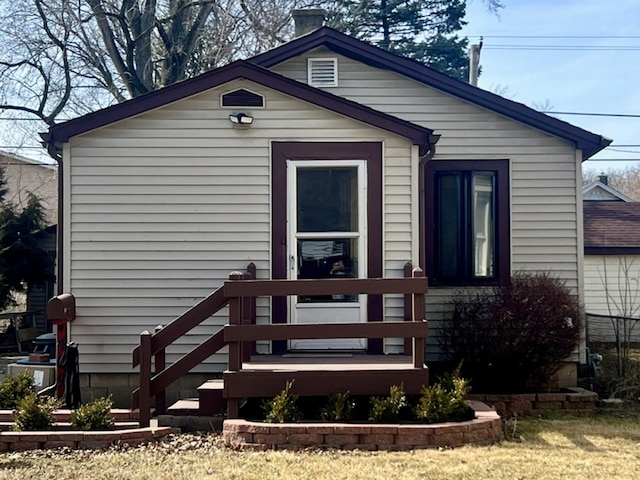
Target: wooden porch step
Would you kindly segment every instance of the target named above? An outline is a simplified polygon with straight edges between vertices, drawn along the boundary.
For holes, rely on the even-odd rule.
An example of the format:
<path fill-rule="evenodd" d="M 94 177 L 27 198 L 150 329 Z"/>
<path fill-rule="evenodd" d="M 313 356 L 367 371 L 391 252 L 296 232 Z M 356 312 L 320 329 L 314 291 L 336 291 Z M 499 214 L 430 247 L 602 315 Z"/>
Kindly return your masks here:
<path fill-rule="evenodd" d="M 226 409 L 226 401 L 224 397 L 224 379 L 213 379 L 207 381 L 197 388 L 199 403 L 199 414 L 203 416 L 209 416 L 221 413 Z"/>
<path fill-rule="evenodd" d="M 172 405 L 167 408 L 167 415 L 186 416 L 192 415 L 196 416 L 199 415 L 199 398 L 189 398 L 187 399 L 181 399 L 176 402 Z"/>

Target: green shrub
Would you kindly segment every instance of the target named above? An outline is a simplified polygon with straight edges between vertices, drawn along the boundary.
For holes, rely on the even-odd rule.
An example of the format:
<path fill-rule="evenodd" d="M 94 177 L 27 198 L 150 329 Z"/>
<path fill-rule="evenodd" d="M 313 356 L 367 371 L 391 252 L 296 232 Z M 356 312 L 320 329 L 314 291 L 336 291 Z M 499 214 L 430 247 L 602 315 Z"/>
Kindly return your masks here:
<path fill-rule="evenodd" d="M 294 422 L 299 421 L 301 415 L 296 403 L 299 396 L 290 394 L 291 387 L 292 387 L 295 380 L 287 381 L 287 382 L 284 390 L 274 398 L 263 403 L 263 410 L 265 413 L 265 422 L 270 423 L 277 423 Z"/>
<path fill-rule="evenodd" d="M 353 412 L 356 405 L 354 400 L 350 397 L 349 392 L 344 393 L 336 393 L 332 394 L 328 397 L 327 404 L 322 408 L 320 416 L 322 421 L 331 422 L 348 422 L 352 420 Z"/>
<path fill-rule="evenodd" d="M 72 425 L 75 430 L 110 430 L 113 426 L 113 420 L 111 416 L 111 410 L 113 403 L 111 397 L 103 398 L 94 399 L 92 402 L 82 405 L 75 410 L 71 412 L 71 421 Z"/>
<path fill-rule="evenodd" d="M 4 409 L 13 410 L 17 407 L 19 402 L 27 396 L 35 394 L 35 385 L 33 377 L 29 370 L 26 370 L 16 376 L 6 376 L 0 383 L 0 409 Z"/>
<path fill-rule="evenodd" d="M 443 376 L 440 381 L 429 387 L 423 386 L 421 396 L 414 412 L 418 420 L 428 423 L 438 423 L 452 421 L 456 422 L 474 419 L 475 414 L 464 398 L 469 393 L 470 389 L 468 380 L 460 377 L 460 366 L 453 373 Z"/>
<path fill-rule="evenodd" d="M 455 293 L 451 301 L 453 309 L 451 320 L 442 324 L 441 349 L 446 358 L 454 364 L 464 363 L 462 373 L 471 380 L 474 391 L 497 392 L 504 391 L 513 392 L 541 387 L 571 354 L 578 344 L 582 323 L 582 310 L 575 295 L 567 288 L 564 282 L 545 273 L 520 273 L 513 276 L 508 285 L 482 288 L 475 291 L 461 290 Z"/>
<path fill-rule="evenodd" d="M 45 398 L 38 398 L 35 394 L 31 394 L 20 401 L 17 409 L 14 414 L 14 422 L 15 420 L 14 430 L 19 431 L 30 431 L 49 430 L 53 422 L 53 411 L 59 408 L 61 404 L 57 399 L 49 397 Z"/>
<path fill-rule="evenodd" d="M 371 397 L 371 407 L 369 420 L 378 423 L 396 423 L 405 418 L 407 413 L 410 409 L 404 390 L 403 384 L 398 386 L 396 385 L 391 386 L 389 396 L 385 397 Z"/>

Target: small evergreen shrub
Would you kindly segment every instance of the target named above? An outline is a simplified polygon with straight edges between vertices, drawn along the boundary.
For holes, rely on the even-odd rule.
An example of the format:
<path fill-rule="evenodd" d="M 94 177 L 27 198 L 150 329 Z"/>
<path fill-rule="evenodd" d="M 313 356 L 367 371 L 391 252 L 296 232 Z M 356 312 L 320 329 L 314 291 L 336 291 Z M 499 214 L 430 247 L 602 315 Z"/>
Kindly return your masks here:
<path fill-rule="evenodd" d="M 17 410 L 14 413 L 14 422 L 15 420 L 14 430 L 19 431 L 37 431 L 50 429 L 53 423 L 53 411 L 60 408 L 61 404 L 59 400 L 50 397 L 44 398 L 39 398 L 34 393 L 24 398 L 19 402 Z"/>
<path fill-rule="evenodd" d="M 405 394 L 403 384 L 398 386 L 396 385 L 391 386 L 389 396 L 385 397 L 371 397 L 371 408 L 369 418 L 370 421 L 378 423 L 396 423 L 407 416 L 408 410 L 410 413 L 410 407 Z"/>
<path fill-rule="evenodd" d="M 354 400 L 350 397 L 349 392 L 344 393 L 336 393 L 332 394 L 328 397 L 327 404 L 322 408 L 320 416 L 322 421 L 329 422 L 348 422 L 352 420 L 354 410 L 356 405 Z"/>
<path fill-rule="evenodd" d="M 300 412 L 296 404 L 298 400 L 298 396 L 290 393 L 291 388 L 295 380 L 287 381 L 287 382 L 284 390 L 274 398 L 263 403 L 263 410 L 265 413 L 265 422 L 270 423 L 277 423 L 296 422 L 300 420 L 301 416 Z"/>
<path fill-rule="evenodd" d="M 464 398 L 470 391 L 469 381 L 460 376 L 460 366 L 453 373 L 443 376 L 440 381 L 429 387 L 423 386 L 422 393 L 414 412 L 418 420 L 426 423 L 457 422 L 469 420 L 475 418 L 475 413 Z"/>
<path fill-rule="evenodd" d="M 18 405 L 21 400 L 30 395 L 35 395 L 35 385 L 33 377 L 30 371 L 26 370 L 15 376 L 6 376 L 0 383 L 0 409 L 14 410 Z"/>
<path fill-rule="evenodd" d="M 71 421 L 72 427 L 76 430 L 109 430 L 113 428 L 113 420 L 111 416 L 111 410 L 113 403 L 111 397 L 103 398 L 96 399 L 89 403 L 82 405 L 75 410 L 71 412 Z"/>
<path fill-rule="evenodd" d="M 583 314 L 577 298 L 566 286 L 564 282 L 545 273 L 520 273 L 513 276 L 508 285 L 483 288 L 471 293 L 466 289 L 455 293 L 451 301 L 453 311 L 450 321 L 443 323 L 441 342 L 442 353 L 454 364 L 463 363 L 462 374 L 471 380 L 474 391 L 497 392 L 516 392 L 538 387 L 544 384 L 577 347 L 581 330 Z"/>

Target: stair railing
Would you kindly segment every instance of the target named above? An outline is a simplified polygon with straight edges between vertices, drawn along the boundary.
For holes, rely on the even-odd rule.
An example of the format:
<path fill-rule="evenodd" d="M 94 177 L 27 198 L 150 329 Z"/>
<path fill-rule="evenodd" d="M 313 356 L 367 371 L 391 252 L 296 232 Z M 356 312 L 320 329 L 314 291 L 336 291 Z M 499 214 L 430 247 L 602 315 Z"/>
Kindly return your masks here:
<path fill-rule="evenodd" d="M 376 338 L 403 337 L 408 339 L 413 359 L 414 368 L 424 368 L 425 346 L 428 328 L 424 320 L 425 308 L 425 297 L 428 283 L 421 268 L 405 269 L 405 278 L 326 279 L 320 280 L 255 280 L 255 265 L 250 264 L 245 272 L 232 272 L 224 285 L 179 317 L 153 334 L 146 331 L 140 334 L 140 345 L 133 350 L 133 367 L 140 366 L 140 386 L 132 393 L 132 409 L 139 408 L 139 422 L 141 426 L 149 426 L 151 414 L 151 399 L 155 397 L 157 414 L 165 413 L 165 388 L 228 344 L 228 372 L 242 371 L 242 365 L 255 350 L 255 341 L 260 340 L 276 340 L 314 338 Z M 424 325 L 386 322 L 381 318 L 373 322 L 353 324 L 330 324 L 292 325 L 273 323 L 266 325 L 255 325 L 256 308 L 255 299 L 260 296 L 275 297 L 295 295 L 380 295 L 389 293 L 403 294 L 405 299 L 405 320 L 419 322 Z M 228 304 L 229 320 L 228 324 L 171 365 L 165 369 L 165 348 Z M 237 415 L 239 399 L 229 396 L 228 401 L 229 417 Z"/>
<path fill-rule="evenodd" d="M 139 388 L 133 391 L 131 404 L 133 409 L 139 409 L 139 424 L 148 427 L 151 415 L 151 399 L 155 397 L 155 414 L 163 414 L 166 409 L 166 389 L 185 374 L 224 347 L 223 329 L 207 338 L 203 343 L 181 357 L 166 369 L 166 348 L 194 328 L 229 304 L 229 300 L 224 294 L 224 287 L 220 287 L 206 298 L 165 326 L 159 326 L 153 334 L 144 330 L 140 335 L 140 343 L 133 351 L 133 368 L 139 366 Z M 255 296 L 240 300 L 246 316 L 241 320 L 245 323 L 255 322 Z M 251 262 L 245 272 L 234 272 L 234 276 L 244 280 L 255 279 L 256 267 Z"/>

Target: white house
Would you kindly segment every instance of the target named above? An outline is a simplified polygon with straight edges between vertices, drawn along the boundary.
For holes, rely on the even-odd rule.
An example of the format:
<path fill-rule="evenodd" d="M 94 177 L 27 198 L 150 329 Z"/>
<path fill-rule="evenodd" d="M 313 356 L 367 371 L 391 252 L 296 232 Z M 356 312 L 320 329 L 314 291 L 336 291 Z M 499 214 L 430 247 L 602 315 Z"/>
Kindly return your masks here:
<path fill-rule="evenodd" d="M 169 87 L 56 126 L 43 136 L 52 154 L 59 159 L 63 176 L 60 279 L 60 292 L 70 292 L 76 297 L 77 317 L 70 325 L 70 337 L 79 344 L 85 387 L 124 396 L 137 382 L 130 363 L 140 332 L 171 321 L 220 286 L 232 270 L 242 270 L 251 261 L 257 266 L 257 278 L 309 278 L 330 275 L 334 263 L 341 260 L 351 277 L 402 277 L 405 262 L 424 267 L 430 282 L 426 305 L 430 328 L 427 362 L 438 359 L 438 328 L 453 288 L 499 284 L 516 271 L 551 271 L 582 297 L 583 269 L 581 163 L 608 145 L 610 140 L 352 38 L 325 26 L 254 58 L 239 61 Z M 300 297 L 296 303 L 258 298 L 257 323 L 282 322 L 305 323 L 322 314 L 325 321 L 403 320 L 402 296 L 367 301 L 357 296 L 347 301 L 323 300 L 321 314 L 311 300 Z M 367 341 L 258 344 L 259 352 L 336 348 L 377 353 L 401 353 L 404 341 L 389 338 L 384 342 Z M 168 350 L 168 363 L 195 346 L 227 320 L 219 314 L 193 330 Z M 216 354 L 196 370 L 205 377 L 226 368 L 227 356 Z"/>

